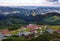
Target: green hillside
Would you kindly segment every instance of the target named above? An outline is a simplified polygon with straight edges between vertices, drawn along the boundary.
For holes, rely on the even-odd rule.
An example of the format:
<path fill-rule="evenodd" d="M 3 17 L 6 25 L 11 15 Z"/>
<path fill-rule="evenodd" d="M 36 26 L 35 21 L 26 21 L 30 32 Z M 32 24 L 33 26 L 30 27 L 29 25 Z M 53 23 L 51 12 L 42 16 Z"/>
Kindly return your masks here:
<path fill-rule="evenodd" d="M 0 29 L 6 28 L 10 29 L 11 27 L 11 30 L 19 28 L 22 26 L 24 26 L 26 23 L 23 19 L 15 17 L 9 17 L 3 20 L 0 20 Z"/>
<path fill-rule="evenodd" d="M 60 24 L 60 16 L 58 16 L 54 15 L 56 16 L 46 17 L 45 17 L 44 21 L 49 24 L 57 24 L 55 25 Z"/>

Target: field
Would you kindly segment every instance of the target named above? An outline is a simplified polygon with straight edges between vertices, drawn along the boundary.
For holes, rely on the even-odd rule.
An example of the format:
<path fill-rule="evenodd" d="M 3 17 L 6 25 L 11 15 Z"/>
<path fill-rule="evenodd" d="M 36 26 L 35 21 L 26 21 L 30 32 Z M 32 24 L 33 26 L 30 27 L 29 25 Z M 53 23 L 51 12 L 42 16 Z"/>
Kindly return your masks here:
<path fill-rule="evenodd" d="M 57 26 L 53 25 L 55 26 L 48 26 L 48 27 L 53 29 L 54 30 L 60 30 L 60 25 L 55 25 Z"/>

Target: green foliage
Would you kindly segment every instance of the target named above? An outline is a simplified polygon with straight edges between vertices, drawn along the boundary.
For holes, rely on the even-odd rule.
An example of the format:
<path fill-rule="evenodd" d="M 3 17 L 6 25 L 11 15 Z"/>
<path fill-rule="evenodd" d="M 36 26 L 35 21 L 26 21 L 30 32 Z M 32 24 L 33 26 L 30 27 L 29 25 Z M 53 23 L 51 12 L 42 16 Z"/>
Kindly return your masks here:
<path fill-rule="evenodd" d="M 24 37 L 18 37 L 16 36 L 5 39 L 1 40 L 4 41 L 52 41 L 50 40 L 55 41 L 55 39 L 58 39 L 60 38 L 60 34 L 55 32 L 52 34 L 45 32 L 44 34 L 40 35 L 37 37 L 33 37 L 32 39 L 28 39 Z M 56 40 L 56 41 L 57 41 L 58 40 Z"/>
<path fill-rule="evenodd" d="M 53 39 L 52 35 L 47 34 L 43 34 L 38 37 L 30 40 L 31 41 L 51 41 L 49 40 Z"/>
<path fill-rule="evenodd" d="M 4 39 L 1 41 L 28 41 L 28 40 L 22 37 L 20 38 L 10 38 Z"/>

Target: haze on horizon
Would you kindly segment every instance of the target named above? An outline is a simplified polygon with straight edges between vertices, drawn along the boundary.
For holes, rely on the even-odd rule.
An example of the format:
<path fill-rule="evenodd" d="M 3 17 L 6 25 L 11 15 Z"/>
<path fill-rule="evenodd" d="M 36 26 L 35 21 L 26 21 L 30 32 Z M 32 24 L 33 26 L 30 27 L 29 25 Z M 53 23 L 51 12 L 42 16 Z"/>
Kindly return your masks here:
<path fill-rule="evenodd" d="M 57 1 L 53 0 L 52 1 L 46 0 L 0 0 L 0 6 L 60 6 L 60 0 L 55 0 Z"/>

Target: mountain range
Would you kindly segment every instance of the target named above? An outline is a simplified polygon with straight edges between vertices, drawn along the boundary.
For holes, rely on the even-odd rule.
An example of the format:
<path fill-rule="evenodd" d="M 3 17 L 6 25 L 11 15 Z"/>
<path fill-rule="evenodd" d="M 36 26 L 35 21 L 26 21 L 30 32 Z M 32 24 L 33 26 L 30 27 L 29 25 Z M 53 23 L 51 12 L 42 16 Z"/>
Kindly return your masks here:
<path fill-rule="evenodd" d="M 19 24 L 23 24 L 23 25 L 31 23 L 41 24 L 54 25 L 60 25 L 60 13 L 58 12 L 54 12 L 56 11 L 60 11 L 60 8 L 58 7 L 39 7 L 35 9 L 28 9 L 13 7 L 15 8 L 11 7 L 2 7 L 1 5 L 0 10 L 0 27 L 11 26 L 12 26 L 12 27 L 16 25 L 17 27 Z M 51 11 L 53 12 L 48 12 Z M 47 12 L 47 13 L 46 14 L 46 12 Z"/>

